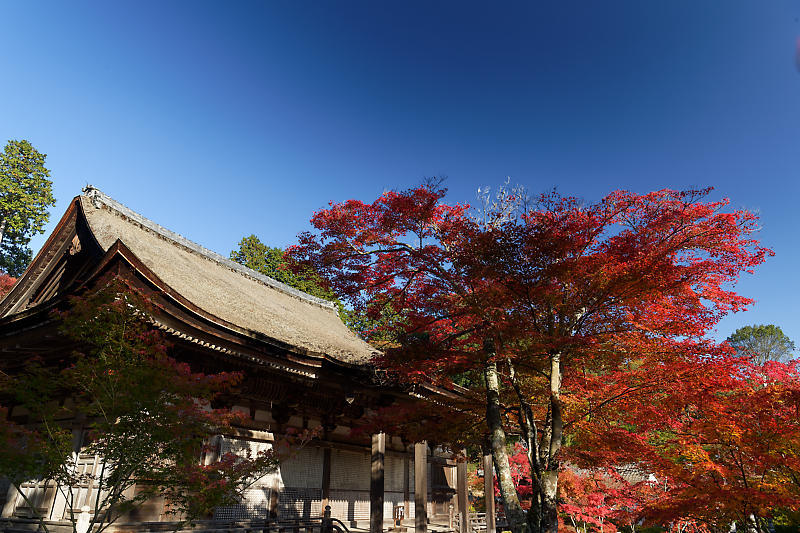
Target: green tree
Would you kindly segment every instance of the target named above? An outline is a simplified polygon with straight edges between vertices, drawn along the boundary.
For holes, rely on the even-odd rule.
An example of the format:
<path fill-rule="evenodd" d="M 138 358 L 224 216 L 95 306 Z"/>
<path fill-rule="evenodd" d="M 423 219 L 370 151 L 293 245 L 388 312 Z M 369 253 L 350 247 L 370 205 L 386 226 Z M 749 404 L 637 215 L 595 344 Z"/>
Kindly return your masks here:
<path fill-rule="evenodd" d="M 303 292 L 319 298 L 339 303 L 335 293 L 324 285 L 322 279 L 314 272 L 307 268 L 297 271 L 292 269 L 282 249 L 265 245 L 256 235 L 251 235 L 239 241 L 239 249 L 231 252 L 230 256 L 231 260 Z"/>
<path fill-rule="evenodd" d="M 45 166 L 46 154 L 40 153 L 26 140 L 9 140 L 0 157 L 0 267 L 12 276 L 19 276 L 28 264 L 32 254 L 27 246 L 32 236 L 42 231 L 49 218 L 48 208 L 56 203 L 52 191 L 52 182 L 49 178 L 50 172 Z"/>
<path fill-rule="evenodd" d="M 763 364 L 768 361 L 788 362 L 794 357 L 795 343 L 777 326 L 771 324 L 763 325 L 743 326 L 726 339 L 741 357 L 752 357 L 757 364 Z"/>
<path fill-rule="evenodd" d="M 0 271 L 5 272 L 14 277 L 20 277 L 30 263 L 33 257 L 32 251 L 27 245 L 30 239 L 24 239 L 24 244 L 13 235 L 7 234 L 0 246 Z"/>
<path fill-rule="evenodd" d="M 231 260 L 303 292 L 334 303 L 337 307 L 339 315 L 345 325 L 357 334 L 365 338 L 369 337 L 372 344 L 379 345 L 383 342 L 395 342 L 395 338 L 387 333 L 375 334 L 380 329 L 385 331 L 385 325 L 400 317 L 387 307 L 373 317 L 361 312 L 357 312 L 345 306 L 337 295 L 313 269 L 292 260 L 283 249 L 266 246 L 256 235 L 251 235 L 239 241 L 239 249 L 231 252 L 230 256 Z"/>

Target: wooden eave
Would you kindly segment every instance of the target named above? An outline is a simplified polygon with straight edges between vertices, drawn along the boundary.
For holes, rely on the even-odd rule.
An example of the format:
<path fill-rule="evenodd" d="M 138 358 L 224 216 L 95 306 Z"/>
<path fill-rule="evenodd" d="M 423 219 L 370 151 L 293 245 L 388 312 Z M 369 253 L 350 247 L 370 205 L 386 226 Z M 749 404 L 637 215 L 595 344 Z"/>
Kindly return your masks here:
<path fill-rule="evenodd" d="M 315 379 L 322 368 L 337 373 L 345 371 L 349 374 L 364 374 L 362 369 L 323 355 L 318 355 L 296 351 L 293 347 L 260 334 L 242 329 L 199 308 L 184 298 L 141 262 L 125 244 L 118 240 L 101 258 L 82 280 L 66 292 L 72 294 L 79 293 L 110 275 L 117 275 L 153 296 L 159 314 L 154 318 L 154 324 L 175 340 L 190 342 L 224 357 L 233 357 L 301 377 Z M 37 306 L 0 318 L 0 346 L 3 339 L 27 329 L 42 326 L 52 321 L 51 311 L 64 304 L 64 294 L 60 294 Z M 38 285 L 28 282 L 25 286 L 28 293 Z M 50 243 L 61 248 L 68 239 Z M 40 253 L 39 257 L 52 257 L 54 254 Z M 33 265 L 29 271 L 36 272 Z M 41 269 L 42 274 L 46 273 L 47 269 Z"/>
<path fill-rule="evenodd" d="M 44 245 L 9 293 L 0 303 L 0 317 L 20 314 L 25 315 L 28 310 L 28 305 L 37 289 L 48 280 L 49 275 L 63 264 L 63 255 L 67 253 L 77 235 L 78 215 L 81 209 L 79 199 L 74 199 L 70 204 L 54 230 L 50 235 Z M 96 252 L 102 252 L 98 244 L 90 239 L 89 245 L 94 244 Z M 83 224 L 86 229 L 85 233 L 87 237 L 91 234 L 83 219 Z"/>

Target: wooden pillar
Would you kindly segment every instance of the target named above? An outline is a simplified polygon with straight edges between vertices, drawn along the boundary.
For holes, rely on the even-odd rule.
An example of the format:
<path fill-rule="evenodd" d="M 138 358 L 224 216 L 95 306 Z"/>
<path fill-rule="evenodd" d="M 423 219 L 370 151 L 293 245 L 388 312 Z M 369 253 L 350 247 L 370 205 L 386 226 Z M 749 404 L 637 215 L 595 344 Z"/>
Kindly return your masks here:
<path fill-rule="evenodd" d="M 467 473 L 467 464 L 466 459 L 457 463 L 456 481 L 457 499 L 459 518 L 459 527 L 460 533 L 469 533 L 468 514 L 468 496 Z"/>
<path fill-rule="evenodd" d="M 414 460 L 415 476 L 415 533 L 427 533 L 427 456 L 428 449 L 426 440 L 415 444 L 415 456 Z"/>
<path fill-rule="evenodd" d="M 322 476 L 322 506 L 323 510 L 329 505 L 330 489 L 331 458 L 331 448 L 324 448 L 323 451 Z"/>
<path fill-rule="evenodd" d="M 487 447 L 484 451 L 483 460 L 484 482 L 484 489 L 486 504 L 486 521 L 487 533 L 495 533 L 496 525 L 495 497 L 493 467 L 493 460 L 490 448 Z"/>
<path fill-rule="evenodd" d="M 385 433 L 379 433 L 372 435 L 371 473 L 370 494 L 370 533 L 382 533 L 384 517 L 383 511 L 384 497 L 385 465 Z"/>
<path fill-rule="evenodd" d="M 6 502 L 0 514 L 0 517 L 6 518 L 7 517 L 12 517 L 15 510 L 17 506 L 17 500 L 19 496 L 16 486 L 14 484 L 10 484 L 7 493 L 6 498 Z"/>
<path fill-rule="evenodd" d="M 403 462 L 404 474 L 403 472 L 404 494 L 404 519 L 408 519 L 410 515 L 410 474 L 409 470 L 410 466 L 409 456 L 407 452 L 404 458 Z"/>

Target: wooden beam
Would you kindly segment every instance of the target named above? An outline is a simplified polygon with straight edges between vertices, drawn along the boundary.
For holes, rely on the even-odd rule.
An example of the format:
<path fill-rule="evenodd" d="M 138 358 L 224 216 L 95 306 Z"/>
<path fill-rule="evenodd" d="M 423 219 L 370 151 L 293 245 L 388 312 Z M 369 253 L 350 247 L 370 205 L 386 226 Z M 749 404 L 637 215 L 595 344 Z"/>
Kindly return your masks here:
<path fill-rule="evenodd" d="M 495 533 L 496 525 L 496 513 L 495 508 L 494 485 L 493 460 L 490 448 L 485 448 L 483 457 L 484 485 L 487 533 Z"/>
<path fill-rule="evenodd" d="M 466 458 L 462 461 L 458 462 L 456 469 L 457 503 L 459 518 L 459 529 L 460 533 L 469 533 L 468 520 L 468 496 L 467 473 L 467 464 Z"/>
<path fill-rule="evenodd" d="M 415 456 L 414 460 L 415 476 L 415 533 L 427 533 L 427 461 L 428 449 L 426 440 L 415 444 Z"/>
<path fill-rule="evenodd" d="M 383 527 L 384 515 L 383 511 L 384 497 L 385 465 L 385 433 L 379 433 L 372 435 L 371 473 L 370 494 L 370 533 L 383 533 Z"/>

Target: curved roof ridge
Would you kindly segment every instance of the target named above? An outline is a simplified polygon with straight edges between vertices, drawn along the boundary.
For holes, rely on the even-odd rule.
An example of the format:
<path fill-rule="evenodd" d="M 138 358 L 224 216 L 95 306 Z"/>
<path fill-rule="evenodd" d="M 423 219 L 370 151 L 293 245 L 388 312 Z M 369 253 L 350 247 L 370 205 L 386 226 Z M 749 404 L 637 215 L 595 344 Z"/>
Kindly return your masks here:
<path fill-rule="evenodd" d="M 330 301 L 308 294 L 226 258 L 164 227 L 136 212 L 105 194 L 100 189 L 88 184 L 82 191 L 84 196 L 88 198 L 96 208 L 100 208 L 104 205 L 108 208 L 127 218 L 143 228 L 185 249 L 206 259 L 295 298 L 332 310 L 338 314 L 336 306 Z"/>

